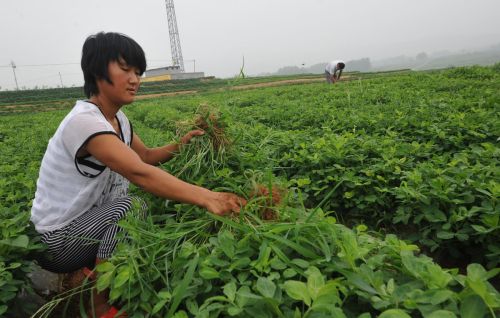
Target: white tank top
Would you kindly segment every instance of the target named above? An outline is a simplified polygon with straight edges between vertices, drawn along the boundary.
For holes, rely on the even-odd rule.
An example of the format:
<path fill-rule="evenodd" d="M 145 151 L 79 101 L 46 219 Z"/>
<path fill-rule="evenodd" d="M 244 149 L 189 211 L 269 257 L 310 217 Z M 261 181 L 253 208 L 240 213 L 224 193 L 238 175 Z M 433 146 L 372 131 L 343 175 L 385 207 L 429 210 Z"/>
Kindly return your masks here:
<path fill-rule="evenodd" d="M 345 65 L 345 62 L 341 60 L 336 60 L 328 63 L 325 68 L 325 71 L 332 75 L 335 74 L 336 71 L 338 71 L 337 66 L 338 63 L 344 63 Z"/>
<path fill-rule="evenodd" d="M 85 101 L 77 101 L 75 106 L 63 120 L 49 142 L 41 164 L 37 186 L 31 212 L 31 220 L 39 233 L 49 232 L 63 227 L 88 210 L 120 197 L 127 196 L 129 181 L 120 175 L 112 171 L 92 156 L 82 157 L 77 157 L 77 152 L 93 137 L 100 134 L 115 134 L 130 147 L 132 140 L 132 127 L 124 113 L 120 111 L 116 114 L 121 130 L 120 137 L 115 131 L 111 124 L 107 121 L 98 107 L 92 103 Z"/>

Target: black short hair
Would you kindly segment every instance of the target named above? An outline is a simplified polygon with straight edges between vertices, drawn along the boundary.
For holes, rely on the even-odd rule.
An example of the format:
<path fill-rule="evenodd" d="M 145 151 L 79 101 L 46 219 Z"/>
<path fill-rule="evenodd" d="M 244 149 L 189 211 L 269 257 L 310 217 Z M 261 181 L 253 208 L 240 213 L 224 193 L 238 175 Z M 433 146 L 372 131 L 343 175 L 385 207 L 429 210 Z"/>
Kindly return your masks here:
<path fill-rule="evenodd" d="M 344 69 L 345 67 L 345 63 L 340 62 L 339 64 L 338 62 L 340 69 Z"/>
<path fill-rule="evenodd" d="M 99 93 L 96 81 L 99 79 L 104 79 L 111 84 L 113 84 L 109 77 L 108 70 L 108 66 L 110 62 L 117 61 L 121 58 L 130 66 L 137 67 L 142 75 L 146 68 L 146 61 L 144 51 L 138 43 L 124 34 L 112 32 L 100 32 L 88 37 L 85 41 L 82 50 L 81 66 L 84 77 L 84 93 L 88 98 Z"/>

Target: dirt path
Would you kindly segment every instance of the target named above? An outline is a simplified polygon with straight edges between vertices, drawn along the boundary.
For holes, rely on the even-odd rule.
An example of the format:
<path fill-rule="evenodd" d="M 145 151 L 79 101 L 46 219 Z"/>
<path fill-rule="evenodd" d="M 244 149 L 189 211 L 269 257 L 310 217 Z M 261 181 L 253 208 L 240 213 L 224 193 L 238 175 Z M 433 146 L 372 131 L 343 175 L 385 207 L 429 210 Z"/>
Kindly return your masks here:
<path fill-rule="evenodd" d="M 231 87 L 231 90 L 241 90 L 257 88 L 264 87 L 280 86 L 294 84 L 298 84 L 324 81 L 324 78 L 320 77 L 322 78 L 306 78 L 302 79 L 284 80 L 270 82 L 262 83 L 251 84 L 241 85 Z"/>
<path fill-rule="evenodd" d="M 235 91 L 267 87 L 281 86 L 288 85 L 321 82 L 326 80 L 322 77 L 316 77 L 314 78 L 303 78 L 287 80 L 283 80 L 261 83 L 249 84 L 234 86 L 229 89 L 231 90 L 237 90 Z M 199 91 L 196 90 L 187 90 L 185 91 L 180 91 L 160 93 L 151 94 L 137 95 L 135 99 L 140 100 L 161 97 L 167 96 L 171 96 L 195 94 Z M 10 109 L 4 113 L 12 112 L 16 112 L 16 108 L 22 108 L 23 110 L 29 107 L 33 107 L 40 106 L 37 104 L 24 104 L 20 105 L 0 105 L 0 111 L 3 109 Z M 346 81 L 350 80 L 349 76 L 346 76 L 341 79 L 341 81 L 347 80 Z M 220 88 L 215 90 L 224 90 L 227 88 Z M 50 110 L 50 108 L 46 108 L 48 109 L 43 110 Z"/>
<path fill-rule="evenodd" d="M 179 91 L 173 92 L 159 93 L 153 94 L 137 95 L 135 98 L 135 100 L 147 99 L 152 98 L 166 96 L 172 96 L 181 95 L 194 94 L 198 92 L 195 90 L 189 90 L 187 91 Z"/>

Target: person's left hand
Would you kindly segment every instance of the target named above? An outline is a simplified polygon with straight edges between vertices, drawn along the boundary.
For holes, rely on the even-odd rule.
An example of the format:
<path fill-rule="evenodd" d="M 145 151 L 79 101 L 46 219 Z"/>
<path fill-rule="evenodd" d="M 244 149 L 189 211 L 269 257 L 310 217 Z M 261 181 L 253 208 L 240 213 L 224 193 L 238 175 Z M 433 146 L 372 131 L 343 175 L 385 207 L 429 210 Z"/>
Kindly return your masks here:
<path fill-rule="evenodd" d="M 181 136 L 180 142 L 181 140 L 181 144 L 188 144 L 192 138 L 196 136 L 200 136 L 206 133 L 202 130 L 193 130 L 189 132 L 182 137 Z"/>

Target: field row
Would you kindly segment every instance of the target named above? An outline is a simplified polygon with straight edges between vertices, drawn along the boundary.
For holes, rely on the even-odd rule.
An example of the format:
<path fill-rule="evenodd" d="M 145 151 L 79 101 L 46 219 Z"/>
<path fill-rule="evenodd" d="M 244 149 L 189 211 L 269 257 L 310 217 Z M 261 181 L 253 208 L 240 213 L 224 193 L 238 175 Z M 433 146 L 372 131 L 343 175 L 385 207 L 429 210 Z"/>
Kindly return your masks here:
<path fill-rule="evenodd" d="M 385 74 L 331 85 L 316 83 L 245 90 L 201 91 L 197 94 L 141 100 L 123 108 L 139 136 L 150 146 L 158 146 L 177 139 L 185 131 L 194 127 L 198 116 L 208 122 L 206 135 L 198 138 L 162 168 L 184 180 L 212 189 L 235 192 L 247 198 L 249 203 L 239 216 L 222 218 L 208 214 L 201 209 L 154 197 L 133 186 L 132 192 L 145 200 L 149 206 L 147 218 L 132 217 L 121 223 L 129 235 L 128 244 L 120 245 L 113 259 L 101 266 L 97 289 L 111 288 L 110 297 L 135 317 L 193 316 L 200 317 L 236 316 L 283 317 L 495 317 L 500 311 L 499 284 L 497 278 L 500 255 L 500 185 L 499 148 L 500 71 L 497 67 L 472 67 L 430 72 Z M 0 273 L 3 283 L 0 306 L 6 313 L 15 294 L 29 283 L 24 274 L 41 248 L 28 221 L 39 165 L 47 142 L 68 110 L 0 116 L 0 141 L 2 156 L 0 187 L 0 230 L 2 234 Z M 67 301 L 63 294 L 40 310 L 48 314 L 59 300 Z M 221 131 L 226 142 L 221 148 Z"/>

